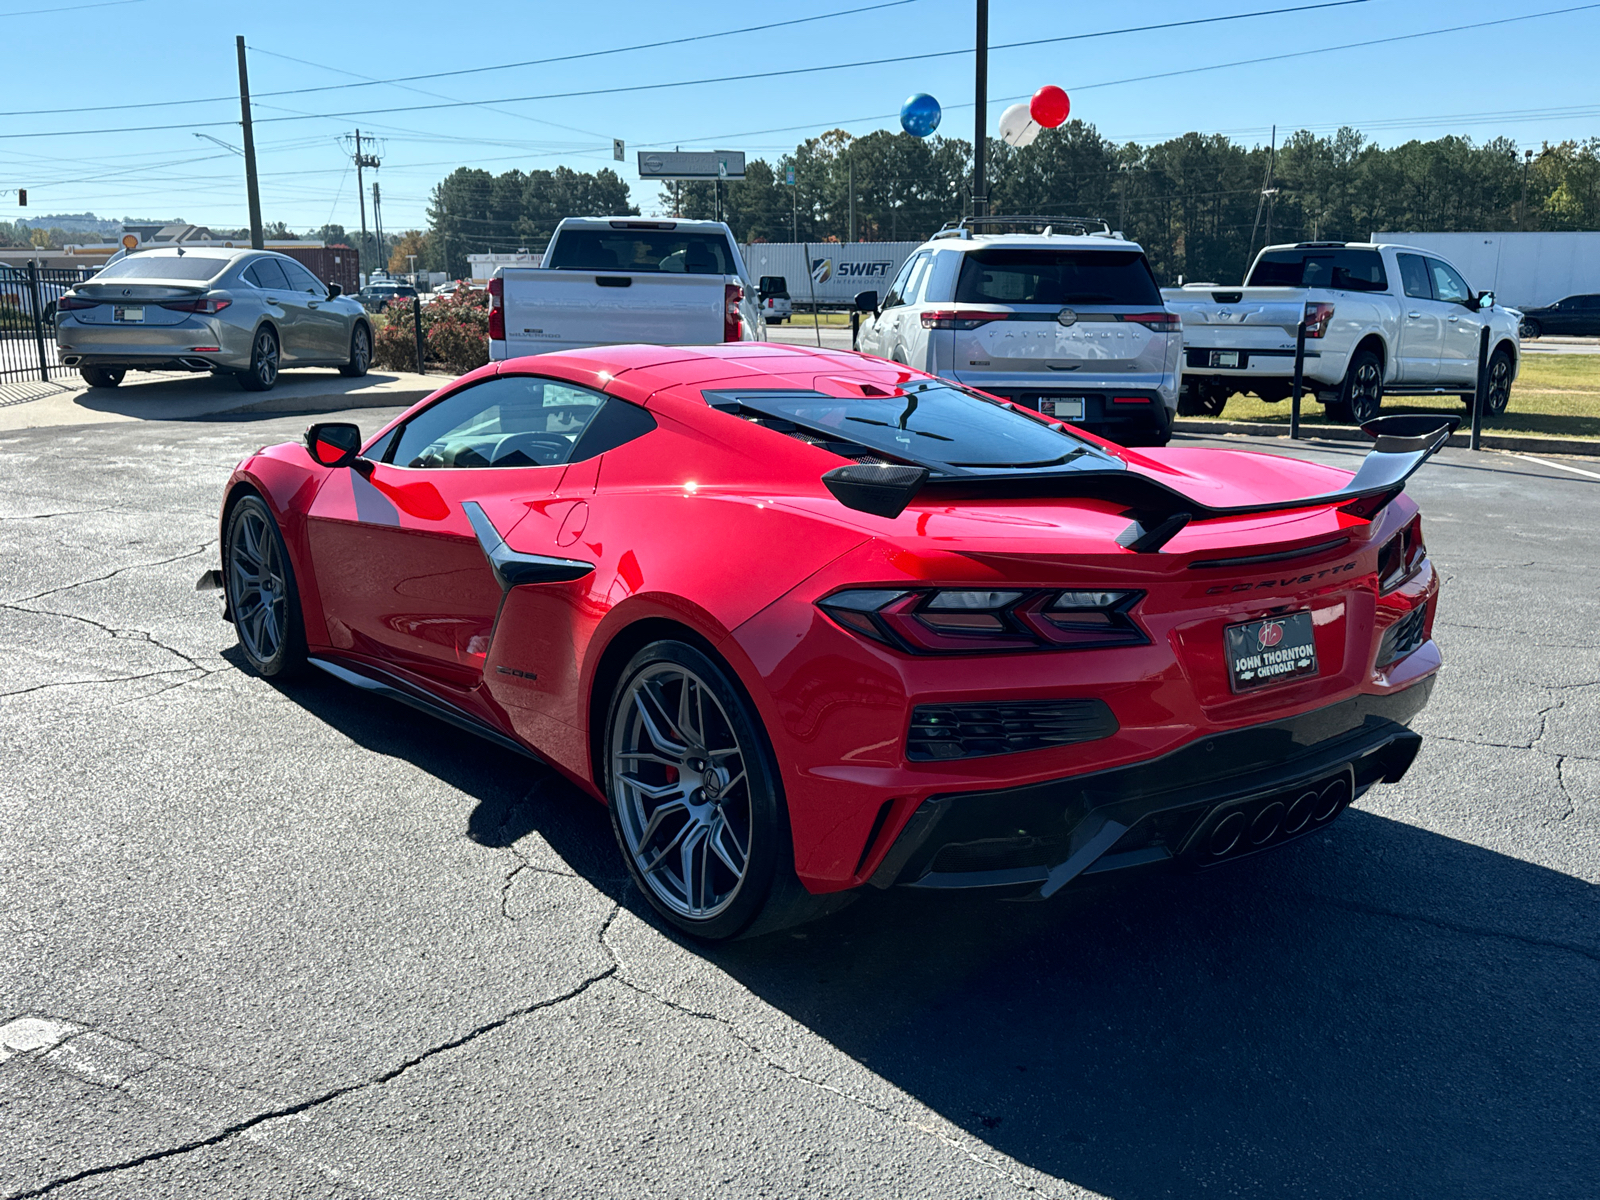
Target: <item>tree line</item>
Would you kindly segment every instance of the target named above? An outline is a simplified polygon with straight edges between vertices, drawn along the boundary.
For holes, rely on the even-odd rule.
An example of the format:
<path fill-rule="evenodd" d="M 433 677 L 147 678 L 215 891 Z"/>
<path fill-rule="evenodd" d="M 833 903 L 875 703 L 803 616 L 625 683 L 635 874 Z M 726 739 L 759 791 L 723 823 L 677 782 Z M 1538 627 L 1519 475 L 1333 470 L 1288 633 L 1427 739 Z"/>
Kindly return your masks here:
<path fill-rule="evenodd" d="M 991 213 L 1101 217 L 1143 245 L 1159 280 L 1239 281 L 1251 253 L 1269 240 L 1364 240 L 1374 231 L 1600 229 L 1600 139 L 1550 143 L 1526 157 L 1509 137 L 1482 141 L 1453 136 L 1383 148 L 1349 127 L 1327 136 L 1299 130 L 1277 146 L 1243 146 L 1222 135 L 1190 133 L 1154 145 L 1116 144 L 1076 119 L 1020 150 L 991 139 L 987 152 Z M 971 210 L 971 142 L 880 131 L 858 137 L 838 129 L 804 141 L 774 163 L 750 160 L 744 181 L 664 184 L 654 207 L 687 218 L 723 217 L 741 241 L 920 240 Z M 503 174 L 461 167 L 433 188 L 427 230 L 403 234 L 427 268 L 465 275 L 467 253 L 541 249 L 561 217 L 571 215 L 638 215 L 626 183 L 609 168 L 588 174 L 563 168 Z M 853 166 L 856 228 L 848 228 Z"/>

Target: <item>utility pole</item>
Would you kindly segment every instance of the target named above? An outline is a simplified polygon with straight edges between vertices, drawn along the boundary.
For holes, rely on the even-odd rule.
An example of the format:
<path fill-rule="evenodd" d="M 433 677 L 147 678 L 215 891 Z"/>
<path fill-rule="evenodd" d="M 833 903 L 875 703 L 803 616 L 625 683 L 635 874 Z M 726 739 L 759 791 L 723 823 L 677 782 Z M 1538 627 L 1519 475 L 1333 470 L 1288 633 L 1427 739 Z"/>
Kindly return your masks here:
<path fill-rule="evenodd" d="M 245 40 L 240 34 L 236 38 L 244 154 L 251 239 L 252 248 L 259 250 L 264 248 L 262 222 L 248 83 Z"/>
<path fill-rule="evenodd" d="M 1258 206 L 1245 258 L 1244 271 L 1248 272 L 1253 261 L 1254 249 L 1254 239 L 1261 222 L 1262 215 L 1269 195 L 1272 191 L 1272 179 L 1275 162 L 1275 124 L 1272 128 L 1272 147 L 1269 157 L 1269 163 L 1263 187 L 1258 200 Z M 1266 244 L 1270 244 L 1270 234 Z"/>
<path fill-rule="evenodd" d="M 988 0 L 976 0 L 975 75 L 975 128 L 973 150 L 973 216 L 987 215 L 987 201 L 985 173 L 987 77 L 988 25 Z"/>
<path fill-rule="evenodd" d="M 383 230 L 381 218 L 381 204 L 379 183 L 376 179 L 372 186 L 373 213 L 376 242 L 376 256 L 378 261 L 383 264 L 383 269 L 387 271 L 387 264 L 383 254 Z"/>
<path fill-rule="evenodd" d="M 1274 186 L 1275 172 L 1275 135 L 1276 129 L 1275 124 L 1272 128 L 1272 140 L 1269 154 L 1268 179 L 1264 195 L 1267 203 L 1266 226 L 1264 245 L 1272 245 L 1272 225 L 1275 208 L 1275 199 L 1278 189 Z"/>
<path fill-rule="evenodd" d="M 1119 182 L 1119 210 L 1118 231 L 1125 231 L 1127 227 L 1126 220 L 1126 209 L 1127 203 L 1126 190 L 1127 178 L 1129 167 L 1127 163 L 1121 163 L 1118 170 Z"/>
<path fill-rule="evenodd" d="M 845 241 L 852 242 L 856 241 L 856 221 L 855 208 L 856 200 L 855 169 L 853 157 L 853 153 L 849 155 L 848 168 L 848 235 Z"/>
<path fill-rule="evenodd" d="M 365 254 L 367 247 L 367 229 L 365 191 L 363 176 L 363 168 L 377 169 L 382 163 L 378 154 L 368 154 L 363 152 L 363 138 L 358 127 L 353 134 L 354 148 L 352 158 L 358 174 L 358 197 L 361 213 L 361 232 L 360 252 Z M 370 143 L 377 139 L 367 138 Z M 369 264 L 368 276 L 372 270 Z M 350 145 L 347 138 L 345 144 Z"/>

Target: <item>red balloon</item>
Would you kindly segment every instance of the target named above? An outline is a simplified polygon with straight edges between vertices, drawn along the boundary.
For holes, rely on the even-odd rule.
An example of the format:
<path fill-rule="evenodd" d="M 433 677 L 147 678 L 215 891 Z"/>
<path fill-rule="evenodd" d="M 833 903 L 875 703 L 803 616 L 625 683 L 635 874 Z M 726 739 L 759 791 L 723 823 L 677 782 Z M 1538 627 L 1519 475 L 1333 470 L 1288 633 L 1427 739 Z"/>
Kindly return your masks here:
<path fill-rule="evenodd" d="M 1057 128 L 1065 122 L 1070 112 L 1070 103 L 1068 95 L 1059 87 L 1052 85 L 1045 85 L 1036 92 L 1031 99 L 1029 108 L 1030 114 L 1034 121 L 1044 128 Z"/>

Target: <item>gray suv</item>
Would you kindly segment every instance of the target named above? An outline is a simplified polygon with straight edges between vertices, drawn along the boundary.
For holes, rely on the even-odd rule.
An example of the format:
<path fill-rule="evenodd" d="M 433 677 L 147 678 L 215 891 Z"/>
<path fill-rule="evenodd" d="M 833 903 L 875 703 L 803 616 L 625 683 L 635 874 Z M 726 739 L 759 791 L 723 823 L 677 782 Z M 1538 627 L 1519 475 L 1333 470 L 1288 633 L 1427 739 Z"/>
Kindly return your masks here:
<path fill-rule="evenodd" d="M 275 252 L 210 247 L 145 249 L 121 258 L 64 294 L 56 304 L 56 337 L 63 365 L 77 368 L 91 387 L 117 387 L 128 370 L 203 371 L 234 374 L 246 390 L 265 391 L 275 384 L 281 367 L 327 366 L 353 377 L 365 375 L 371 360 L 374 330 L 360 303 L 341 294 L 338 285 L 326 286 L 296 260 Z"/>
<path fill-rule="evenodd" d="M 866 315 L 855 348 L 986 391 L 1127 445 L 1163 445 L 1170 439 L 1180 383 L 1182 339 L 1180 318 L 1167 311 L 1141 247 L 1111 232 L 1104 222 L 1058 217 L 965 218 L 913 251 L 884 296 L 864 291 L 855 304 Z M 1032 227 L 1032 234 L 987 232 L 1007 225 Z"/>

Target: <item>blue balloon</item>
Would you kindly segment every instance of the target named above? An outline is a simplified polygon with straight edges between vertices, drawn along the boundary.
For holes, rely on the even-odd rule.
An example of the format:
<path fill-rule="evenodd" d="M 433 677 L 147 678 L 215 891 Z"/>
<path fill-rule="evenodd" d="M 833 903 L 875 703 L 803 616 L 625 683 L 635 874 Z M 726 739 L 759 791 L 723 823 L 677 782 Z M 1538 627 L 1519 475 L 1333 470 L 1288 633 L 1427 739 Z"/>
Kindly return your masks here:
<path fill-rule="evenodd" d="M 930 95 L 923 93 L 910 96 L 904 103 L 900 111 L 901 126 L 907 132 L 918 137 L 926 137 L 936 131 L 941 119 L 942 111 L 936 99 Z"/>

